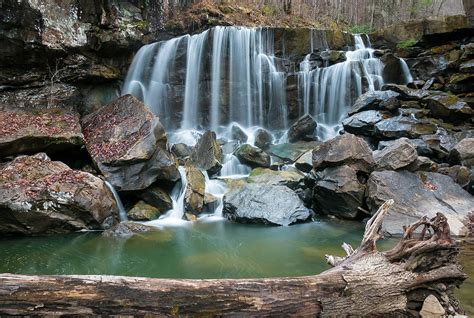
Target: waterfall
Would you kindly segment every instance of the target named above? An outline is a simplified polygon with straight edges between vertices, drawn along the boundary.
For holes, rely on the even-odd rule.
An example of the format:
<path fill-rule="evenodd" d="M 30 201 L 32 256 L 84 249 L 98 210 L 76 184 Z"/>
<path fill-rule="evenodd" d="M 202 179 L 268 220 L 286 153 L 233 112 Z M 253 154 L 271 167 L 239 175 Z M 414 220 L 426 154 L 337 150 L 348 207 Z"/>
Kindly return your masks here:
<path fill-rule="evenodd" d="M 242 164 L 236 156 L 232 154 L 226 154 L 224 158 L 224 162 L 222 168 L 220 172 L 221 177 L 232 178 L 239 178 L 246 177 L 250 173 L 251 169 L 249 166 Z"/>
<path fill-rule="evenodd" d="M 300 96 L 304 95 L 299 99 L 303 101 L 300 105 L 300 113 L 308 113 L 315 117 L 318 123 L 317 134 L 319 138 L 324 140 L 334 137 L 340 128 L 340 122 L 347 114 L 348 109 L 352 106 L 356 98 L 362 94 L 364 90 L 371 90 L 380 89 L 383 84 L 382 72 L 383 66 L 380 60 L 373 55 L 374 50 L 369 47 L 367 47 L 362 36 L 356 34 L 354 37 L 354 50 L 346 52 L 346 61 L 338 63 L 334 65 L 310 70 L 309 57 L 304 60 L 300 66 L 300 71 L 298 75 L 298 81 Z M 362 87 L 365 82 L 367 87 Z M 367 36 L 366 41 L 370 44 Z"/>
<path fill-rule="evenodd" d="M 404 80 L 404 84 L 409 84 L 407 83 L 413 82 L 413 78 L 410 71 L 408 66 L 406 62 L 403 58 L 399 58 L 402 71 L 403 78 Z"/>
<path fill-rule="evenodd" d="M 222 217 L 223 205 L 224 205 L 223 200 L 223 198 L 226 192 L 227 192 L 227 188 L 222 181 L 214 179 L 210 179 L 207 172 L 203 170 L 203 173 L 205 177 L 205 191 L 210 194 L 217 198 L 218 202 L 218 204 L 215 210 L 214 211 L 213 216 L 220 217 Z"/>
<path fill-rule="evenodd" d="M 128 221 L 127 220 L 127 214 L 122 202 L 117 192 L 113 186 L 108 181 L 104 181 L 104 182 L 108 188 L 112 193 L 116 202 L 118 210 L 119 210 L 119 216 L 120 222 Z"/>
<path fill-rule="evenodd" d="M 286 75 L 283 69 L 277 65 L 273 47 L 274 39 L 273 30 L 266 28 L 216 27 L 202 33 L 191 36 L 187 35 L 167 41 L 146 45 L 139 50 L 129 70 L 121 94 L 132 94 L 145 102 L 155 114 L 159 116 L 167 129 L 193 129 L 204 127 L 217 131 L 219 127 L 235 121 L 246 127 L 258 125 L 282 129 L 287 128 L 287 110 L 285 90 L 286 84 Z"/>

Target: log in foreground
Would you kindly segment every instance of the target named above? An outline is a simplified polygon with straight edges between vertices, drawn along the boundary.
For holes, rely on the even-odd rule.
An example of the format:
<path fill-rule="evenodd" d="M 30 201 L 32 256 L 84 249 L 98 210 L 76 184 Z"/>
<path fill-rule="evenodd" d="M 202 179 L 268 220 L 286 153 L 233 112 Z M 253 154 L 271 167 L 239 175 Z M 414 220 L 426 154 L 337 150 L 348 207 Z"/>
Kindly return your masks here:
<path fill-rule="evenodd" d="M 383 204 L 367 225 L 361 245 L 354 251 L 348 244 L 343 246 L 347 254 L 345 258 L 327 257 L 336 266 L 316 276 L 284 278 L 252 279 L 178 280 L 109 276 L 37 276 L 0 274 L 0 314 L 25 315 L 65 314 L 88 315 L 143 315 L 147 314 L 168 315 L 315 315 L 329 316 L 370 315 L 398 316 L 403 315 L 418 315 L 424 300 L 430 295 L 434 295 L 448 314 L 453 314 L 458 308 L 452 292 L 466 277 L 457 261 L 458 248 L 449 237 L 449 227 L 445 217 L 441 214 L 430 220 L 425 218 L 406 228 L 405 233 L 398 245 L 388 252 L 376 251 L 376 242 L 380 235 L 379 231 L 382 219 L 394 201 L 390 200 Z M 421 233 L 415 234 L 417 228 L 422 228 Z"/>

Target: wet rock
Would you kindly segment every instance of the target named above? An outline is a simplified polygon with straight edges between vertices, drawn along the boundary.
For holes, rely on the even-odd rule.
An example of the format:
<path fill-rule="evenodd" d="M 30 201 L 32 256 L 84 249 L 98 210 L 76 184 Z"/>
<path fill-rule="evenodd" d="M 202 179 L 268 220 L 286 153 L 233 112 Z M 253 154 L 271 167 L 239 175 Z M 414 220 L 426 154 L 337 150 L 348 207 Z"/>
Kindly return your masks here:
<path fill-rule="evenodd" d="M 474 60 L 472 59 L 467 61 L 466 61 L 460 64 L 459 69 L 460 72 L 465 73 L 473 73 L 474 71 Z"/>
<path fill-rule="evenodd" d="M 464 118 L 468 118 L 474 115 L 474 111 L 467 103 L 460 99 L 455 95 L 451 95 L 444 93 L 440 92 L 436 94 L 432 94 L 425 99 L 430 110 L 430 114 L 435 118 L 439 118 L 455 120 L 463 120 Z"/>
<path fill-rule="evenodd" d="M 160 212 L 157 208 L 148 204 L 143 201 L 138 201 L 127 213 L 128 218 L 134 221 L 148 221 L 156 219 L 159 216 Z"/>
<path fill-rule="evenodd" d="M 474 198 L 457 184 L 448 176 L 437 173 L 420 172 L 416 173 L 401 171 L 388 171 L 372 172 L 367 184 L 367 203 L 371 212 L 375 213 L 378 207 L 388 199 L 394 199 L 395 203 L 390 210 L 383 223 L 383 229 L 392 234 L 402 234 L 402 227 L 417 221 L 421 216 L 434 217 L 438 211 L 442 213 L 448 218 L 452 234 L 457 235 L 467 235 L 467 220 L 468 214 L 473 212 Z"/>
<path fill-rule="evenodd" d="M 312 150 L 308 151 L 299 157 L 295 163 L 295 167 L 299 170 L 306 173 L 310 172 L 312 169 Z"/>
<path fill-rule="evenodd" d="M 171 148 L 171 151 L 174 156 L 179 159 L 184 159 L 190 156 L 193 150 L 194 149 L 190 146 L 183 143 L 176 143 L 178 144 L 173 144 Z"/>
<path fill-rule="evenodd" d="M 273 160 L 277 161 L 284 164 L 289 164 L 293 163 L 305 153 L 313 149 L 322 142 L 297 142 L 295 143 L 286 143 L 275 145 L 270 146 L 266 151 L 271 155 Z"/>
<path fill-rule="evenodd" d="M 316 122 L 312 116 L 307 114 L 300 118 L 289 128 L 288 133 L 288 141 L 291 143 L 301 140 L 310 141 L 315 140 L 314 132 L 317 126 Z"/>
<path fill-rule="evenodd" d="M 404 84 L 404 79 L 402 75 L 403 73 L 403 69 L 399 58 L 395 57 L 392 53 L 388 53 L 381 57 L 381 60 L 384 66 L 383 71 L 383 80 L 389 83 L 393 83 Z"/>
<path fill-rule="evenodd" d="M 375 163 L 372 156 L 372 152 L 364 139 L 348 133 L 336 137 L 319 145 L 314 148 L 312 157 L 313 161 L 313 168 L 317 171 L 327 168 L 345 165 L 350 166 L 359 171 L 363 171 L 369 173 L 373 170 Z"/>
<path fill-rule="evenodd" d="M 79 121 L 79 114 L 73 112 L 60 109 L 49 109 L 45 110 L 0 110 L 0 121 L 2 124 L 0 128 L 0 157 L 21 154 L 30 154 L 42 151 L 50 153 L 54 153 L 76 149 L 84 144 L 84 139 Z"/>
<path fill-rule="evenodd" d="M 88 173 L 71 169 L 62 162 L 51 161 L 45 153 L 40 153 L 33 156 L 20 156 L 0 167 L 0 233 L 7 235 L 19 234 L 28 235 L 49 234 L 73 232 L 80 230 L 103 229 L 110 227 L 118 215 L 118 209 L 112 194 L 102 180 Z"/>
<path fill-rule="evenodd" d="M 291 190 L 285 186 L 275 185 L 253 184 L 247 184 L 231 189 L 224 197 L 224 208 L 223 213 L 228 219 L 243 223 L 259 223 L 281 225 L 288 225 L 307 220 L 310 216 L 310 212 L 304 205 L 300 198 Z"/>
<path fill-rule="evenodd" d="M 406 168 L 416 163 L 418 157 L 417 152 L 414 146 L 405 138 L 397 139 L 396 142 L 382 150 L 374 152 L 374 157 L 378 170 L 396 170 Z"/>
<path fill-rule="evenodd" d="M 121 97 L 105 106 L 98 111 L 87 116 L 83 119 L 82 123 L 87 149 L 100 170 L 110 183 L 119 190 L 124 191 L 145 189 L 158 179 L 163 180 L 175 181 L 179 180 L 179 174 L 175 160 L 172 154 L 167 151 L 167 137 L 163 127 L 159 121 L 158 117 L 154 116 L 142 102 L 130 95 Z"/>
<path fill-rule="evenodd" d="M 465 138 L 455 145 L 451 151 L 449 156 L 452 163 L 456 164 L 460 164 L 469 168 L 474 167 L 474 138 Z"/>
<path fill-rule="evenodd" d="M 437 172 L 451 177 L 454 181 L 462 187 L 466 189 L 469 184 L 470 180 L 471 170 L 468 168 L 463 166 L 457 165 L 449 167 L 443 167 L 438 169 Z"/>
<path fill-rule="evenodd" d="M 455 73 L 450 76 L 448 81 L 447 88 L 448 89 L 452 92 L 457 94 L 459 93 L 470 92 L 474 91 L 474 73 Z"/>
<path fill-rule="evenodd" d="M 269 155 L 259 148 L 254 147 L 248 144 L 244 144 L 237 149 L 234 154 L 239 160 L 241 163 L 246 164 L 252 167 L 262 167 L 266 168 L 270 167 L 271 160 Z"/>
<path fill-rule="evenodd" d="M 375 124 L 376 124 L 385 118 L 384 114 L 379 111 L 375 110 L 366 110 L 368 111 L 363 111 L 355 114 L 348 118 L 344 119 L 342 123 L 345 131 L 349 133 L 360 135 L 369 136 L 373 136 L 375 129 Z"/>
<path fill-rule="evenodd" d="M 348 166 L 339 166 L 341 167 L 327 168 L 316 174 L 316 183 L 313 192 L 313 201 L 316 212 L 328 215 L 333 215 L 342 218 L 353 219 L 357 217 L 359 213 L 358 207 L 362 207 L 364 200 L 364 196 L 366 185 L 359 180 L 356 170 Z"/>
<path fill-rule="evenodd" d="M 281 170 L 277 171 L 265 168 L 257 168 L 252 170 L 247 180 L 250 183 L 266 184 L 275 185 L 282 185 L 286 186 L 291 189 L 295 189 L 299 187 L 303 180 L 305 176 L 295 168 L 290 167 L 285 170 Z"/>
<path fill-rule="evenodd" d="M 155 232 L 159 230 L 155 227 L 149 226 L 143 224 L 130 221 L 122 222 L 116 225 L 112 228 L 103 232 L 101 236 L 108 237 L 133 236 L 133 235 L 145 233 L 150 232 Z"/>
<path fill-rule="evenodd" d="M 254 141 L 255 146 L 261 149 L 266 149 L 271 145 L 273 141 L 273 137 L 271 133 L 266 130 L 262 128 L 260 128 L 255 131 L 255 143 Z"/>
<path fill-rule="evenodd" d="M 396 98 L 400 95 L 397 92 L 389 90 L 383 91 L 369 91 L 359 96 L 349 112 L 349 116 L 362 111 L 373 110 L 390 110 L 392 111 L 396 109 L 400 106 L 400 101 Z"/>
<path fill-rule="evenodd" d="M 158 209 L 161 214 L 173 208 L 173 203 L 171 198 L 167 191 L 163 190 L 163 189 L 156 185 L 152 185 L 152 186 L 148 188 L 139 194 L 140 198 L 150 205 Z"/>
<path fill-rule="evenodd" d="M 204 207 L 205 185 L 205 178 L 202 172 L 197 168 L 187 164 L 185 167 L 186 173 L 187 185 L 185 190 L 184 205 L 184 209 L 186 213 L 197 215 L 202 212 Z"/>
<path fill-rule="evenodd" d="M 425 120 L 420 120 L 410 117 L 399 116 L 385 119 L 375 124 L 375 137 L 382 139 L 395 139 L 404 137 L 411 138 L 418 138 L 423 135 L 434 134 L 437 130 L 436 125 Z"/>
<path fill-rule="evenodd" d="M 205 193 L 204 200 L 204 211 L 209 213 L 213 213 L 215 212 L 219 204 L 219 199 L 215 196 L 209 193 Z"/>
<path fill-rule="evenodd" d="M 213 175 L 219 172 L 222 167 L 221 161 L 222 159 L 222 152 L 221 148 L 219 144 L 216 140 L 216 134 L 211 131 L 206 131 L 201 137 L 196 145 L 194 147 L 190 159 L 191 164 L 200 169 L 207 171 L 209 175 Z"/>
<path fill-rule="evenodd" d="M 246 133 L 237 125 L 232 125 L 231 130 L 231 138 L 242 143 L 246 143 L 248 139 L 248 137 Z"/>

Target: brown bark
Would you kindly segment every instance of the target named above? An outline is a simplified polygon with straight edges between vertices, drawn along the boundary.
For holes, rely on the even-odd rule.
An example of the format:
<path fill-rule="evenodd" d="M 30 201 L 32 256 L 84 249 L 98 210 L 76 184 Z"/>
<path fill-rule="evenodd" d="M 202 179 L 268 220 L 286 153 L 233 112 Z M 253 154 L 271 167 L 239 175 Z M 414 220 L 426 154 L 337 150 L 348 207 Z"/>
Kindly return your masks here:
<path fill-rule="evenodd" d="M 94 315 L 143 315 L 147 314 L 170 315 L 265 315 L 269 316 L 280 315 L 315 316 L 379 315 L 390 316 L 412 314 L 420 310 L 423 300 L 430 294 L 435 295 L 446 309 L 454 304 L 451 290 L 466 278 L 456 260 L 457 246 L 452 243 L 444 216 L 440 215 L 431 220 L 423 219 L 407 228 L 404 236 L 396 247 L 390 251 L 383 253 L 376 250 L 375 244 L 380 235 L 379 230 L 381 222 L 393 201 L 391 200 L 384 204 L 368 223 L 361 246 L 355 251 L 345 243 L 346 258 L 339 258 L 340 262 L 333 268 L 318 275 L 305 277 L 258 279 L 182 280 L 159 279 L 109 276 L 36 276 L 0 274 L 0 314 L 25 315 L 65 314 Z M 416 238 L 414 231 L 421 226 L 425 229 Z"/>

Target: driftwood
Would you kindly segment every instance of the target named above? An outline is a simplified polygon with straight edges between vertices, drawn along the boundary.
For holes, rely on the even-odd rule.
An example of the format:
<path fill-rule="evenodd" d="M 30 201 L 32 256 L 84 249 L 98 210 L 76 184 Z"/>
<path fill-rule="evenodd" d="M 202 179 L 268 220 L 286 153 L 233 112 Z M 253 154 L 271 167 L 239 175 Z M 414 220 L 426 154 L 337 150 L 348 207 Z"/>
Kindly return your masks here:
<path fill-rule="evenodd" d="M 456 259 L 458 249 L 449 236 L 449 227 L 442 213 L 430 220 L 424 218 L 407 228 L 399 244 L 388 252 L 376 251 L 376 242 L 380 235 L 380 225 L 393 200 L 385 203 L 367 224 L 361 245 L 354 251 L 348 244 L 344 245 L 347 256 L 343 258 L 336 258 L 335 267 L 318 275 L 305 277 L 258 279 L 176 280 L 110 276 L 37 276 L 0 274 L 0 314 L 25 315 L 56 315 L 65 314 L 88 315 L 200 315 L 204 316 L 229 315 L 250 315 L 345 316 L 349 315 L 366 316 L 417 316 L 425 297 L 434 294 L 449 315 L 457 309 L 457 303 L 451 293 L 454 287 L 459 286 L 466 277 Z M 422 227 L 421 234 L 415 234 L 415 230 Z"/>

